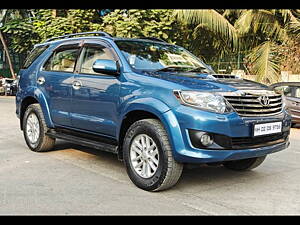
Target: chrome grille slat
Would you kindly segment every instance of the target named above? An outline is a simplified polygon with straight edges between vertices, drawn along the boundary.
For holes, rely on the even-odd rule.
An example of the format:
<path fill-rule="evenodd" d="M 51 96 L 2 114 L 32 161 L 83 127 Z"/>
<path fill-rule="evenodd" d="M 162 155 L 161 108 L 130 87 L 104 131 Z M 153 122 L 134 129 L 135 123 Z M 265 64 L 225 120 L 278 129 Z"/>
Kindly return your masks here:
<path fill-rule="evenodd" d="M 270 112 L 272 111 L 281 110 L 281 107 L 275 107 L 277 108 L 263 109 L 235 109 L 236 111 L 241 112 Z"/>
<path fill-rule="evenodd" d="M 254 94 L 234 95 L 230 95 L 226 96 L 226 93 L 224 96 L 226 100 L 230 103 L 236 112 L 241 116 L 249 117 L 262 116 L 270 116 L 275 115 L 281 112 L 283 103 L 282 100 L 282 96 L 277 94 L 272 95 L 268 94 L 266 95 L 269 99 L 269 103 L 266 107 L 260 103 L 258 99 L 261 95 Z"/>
<path fill-rule="evenodd" d="M 253 107 L 262 108 L 263 106 L 259 104 L 241 104 L 231 103 L 231 105 L 235 107 L 240 107 L 238 106 L 243 107 Z M 280 102 L 276 103 L 270 104 L 271 108 L 273 106 L 277 106 L 282 104 L 282 102 Z"/>
<path fill-rule="evenodd" d="M 252 101 L 257 99 L 257 97 L 255 98 L 249 99 L 251 98 L 246 99 L 242 98 L 233 98 L 229 97 L 227 98 L 226 96 L 227 101 L 236 101 L 240 102 L 238 101 L 249 102 L 254 102 Z M 281 100 L 283 99 L 281 98 L 270 98 L 270 102 L 282 101 Z"/>
<path fill-rule="evenodd" d="M 248 114 L 246 113 L 242 114 L 238 114 L 245 117 L 249 117 L 262 116 L 260 117 L 267 116 L 271 116 L 276 115 L 280 112 L 276 112 L 274 113 L 270 113 L 260 114 L 254 115 L 256 114 Z"/>

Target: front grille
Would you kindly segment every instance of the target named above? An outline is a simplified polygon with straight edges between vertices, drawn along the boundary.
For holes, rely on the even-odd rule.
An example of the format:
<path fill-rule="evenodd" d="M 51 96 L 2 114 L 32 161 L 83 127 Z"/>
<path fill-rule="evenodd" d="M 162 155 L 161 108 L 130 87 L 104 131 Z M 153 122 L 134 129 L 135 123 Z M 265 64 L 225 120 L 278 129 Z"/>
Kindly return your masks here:
<path fill-rule="evenodd" d="M 228 96 L 224 96 L 227 101 L 231 104 L 234 109 L 239 115 L 248 117 L 251 116 L 268 116 L 275 115 L 281 112 L 283 103 L 282 101 L 282 97 L 283 96 L 274 94 L 275 95 L 265 95 L 269 100 L 266 102 L 260 102 L 259 98 L 263 96 L 264 95 L 244 94 L 246 95 L 236 96 Z M 262 104 L 264 103 L 269 103 L 267 104 Z"/>

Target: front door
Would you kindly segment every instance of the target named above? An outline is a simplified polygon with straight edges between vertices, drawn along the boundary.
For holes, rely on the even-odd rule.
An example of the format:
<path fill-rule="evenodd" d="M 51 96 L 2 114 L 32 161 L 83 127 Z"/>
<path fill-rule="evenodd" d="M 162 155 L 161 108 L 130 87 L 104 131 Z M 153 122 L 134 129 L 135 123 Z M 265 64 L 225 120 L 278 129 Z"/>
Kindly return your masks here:
<path fill-rule="evenodd" d="M 74 79 L 75 84 L 73 88 L 72 109 L 71 118 L 73 127 L 83 130 L 94 132 L 111 137 L 116 137 L 117 109 L 119 101 L 120 84 L 119 77 L 106 74 L 97 73 L 93 71 L 92 66 L 96 59 L 105 59 L 116 60 L 116 56 L 107 44 L 96 42 L 95 43 L 90 41 L 85 43 L 83 49 L 82 49 Z"/>

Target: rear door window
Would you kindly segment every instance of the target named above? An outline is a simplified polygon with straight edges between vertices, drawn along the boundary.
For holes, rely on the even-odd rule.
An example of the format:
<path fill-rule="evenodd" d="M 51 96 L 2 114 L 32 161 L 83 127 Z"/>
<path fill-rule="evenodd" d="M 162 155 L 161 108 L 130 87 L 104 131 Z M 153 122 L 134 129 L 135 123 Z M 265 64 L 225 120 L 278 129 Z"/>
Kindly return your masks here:
<path fill-rule="evenodd" d="M 61 48 L 55 51 L 45 64 L 43 69 L 47 71 L 53 71 L 70 72 L 74 72 L 76 61 L 78 56 L 79 48 L 80 47 L 67 47 L 65 48 Z"/>

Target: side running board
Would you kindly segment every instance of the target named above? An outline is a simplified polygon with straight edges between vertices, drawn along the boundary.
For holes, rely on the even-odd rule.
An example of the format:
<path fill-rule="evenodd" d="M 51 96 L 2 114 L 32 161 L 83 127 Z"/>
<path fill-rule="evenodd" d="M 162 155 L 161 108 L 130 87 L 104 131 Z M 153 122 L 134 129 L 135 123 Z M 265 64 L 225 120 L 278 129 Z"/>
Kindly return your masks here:
<path fill-rule="evenodd" d="M 105 142 L 96 141 L 94 137 L 92 141 L 92 139 L 83 137 L 78 135 L 75 135 L 71 133 L 67 133 L 54 130 L 50 129 L 46 134 L 48 136 L 55 138 L 66 140 L 76 144 L 80 145 L 97 149 L 104 151 L 110 152 L 116 154 L 118 154 L 118 145 L 105 143 Z"/>

